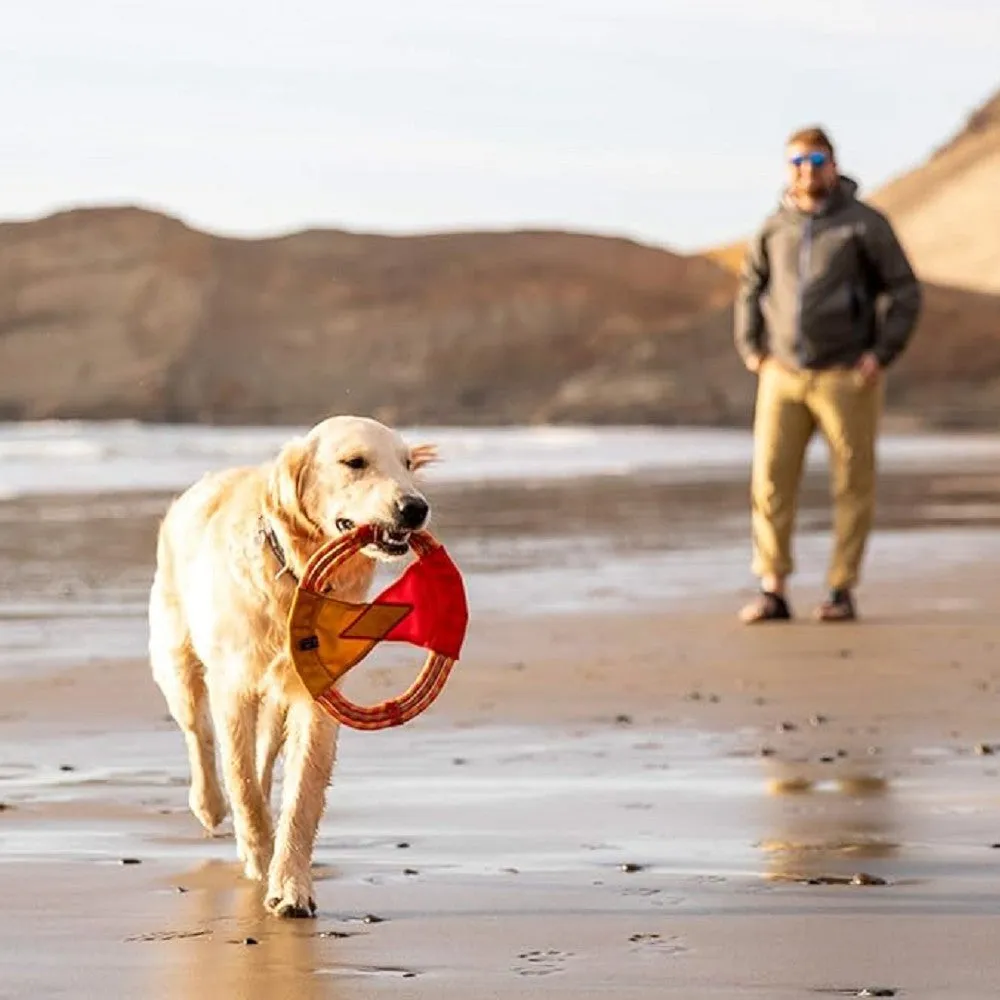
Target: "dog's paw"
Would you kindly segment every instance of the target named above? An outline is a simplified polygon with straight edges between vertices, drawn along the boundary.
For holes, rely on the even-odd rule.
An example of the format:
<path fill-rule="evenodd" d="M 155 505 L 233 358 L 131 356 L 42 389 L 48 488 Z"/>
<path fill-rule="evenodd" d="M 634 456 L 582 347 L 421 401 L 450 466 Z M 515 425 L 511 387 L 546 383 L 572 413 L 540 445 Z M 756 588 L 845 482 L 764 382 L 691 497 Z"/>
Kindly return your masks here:
<path fill-rule="evenodd" d="M 227 802 L 218 786 L 202 785 L 192 785 L 189 794 L 189 806 L 192 812 L 207 832 L 212 833 L 221 824 L 228 814 Z"/>
<path fill-rule="evenodd" d="M 265 902 L 266 909 L 275 916 L 286 918 L 315 918 L 317 908 L 314 900 L 310 881 L 289 878 L 277 883 L 272 880 Z"/>
<path fill-rule="evenodd" d="M 251 881 L 266 882 L 268 874 L 272 852 L 270 847 L 261 847 L 255 848 L 243 843 L 238 843 L 237 848 L 238 857 L 243 864 L 245 877 Z"/>

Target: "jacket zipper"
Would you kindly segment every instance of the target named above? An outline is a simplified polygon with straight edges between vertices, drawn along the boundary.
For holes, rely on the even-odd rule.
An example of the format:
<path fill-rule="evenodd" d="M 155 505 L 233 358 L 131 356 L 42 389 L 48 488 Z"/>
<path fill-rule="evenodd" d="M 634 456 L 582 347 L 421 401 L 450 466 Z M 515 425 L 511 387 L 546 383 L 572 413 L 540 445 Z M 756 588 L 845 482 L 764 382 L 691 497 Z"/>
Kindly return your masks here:
<path fill-rule="evenodd" d="M 796 355 L 800 365 L 805 366 L 805 341 L 803 324 L 802 320 L 804 289 L 810 266 L 813 218 L 809 215 L 805 222 L 798 258 L 795 340 Z"/>

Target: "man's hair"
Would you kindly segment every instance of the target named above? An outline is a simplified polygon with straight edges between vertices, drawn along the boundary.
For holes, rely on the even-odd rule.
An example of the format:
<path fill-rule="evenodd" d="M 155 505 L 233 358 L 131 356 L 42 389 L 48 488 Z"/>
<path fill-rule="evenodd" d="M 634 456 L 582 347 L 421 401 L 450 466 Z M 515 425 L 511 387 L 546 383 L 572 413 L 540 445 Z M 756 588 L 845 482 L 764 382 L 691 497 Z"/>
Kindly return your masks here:
<path fill-rule="evenodd" d="M 796 144 L 811 146 L 826 150 L 832 159 L 836 156 L 833 144 L 827 132 L 819 126 L 809 126 L 798 130 L 792 133 L 787 140 L 786 145 L 790 146 Z"/>

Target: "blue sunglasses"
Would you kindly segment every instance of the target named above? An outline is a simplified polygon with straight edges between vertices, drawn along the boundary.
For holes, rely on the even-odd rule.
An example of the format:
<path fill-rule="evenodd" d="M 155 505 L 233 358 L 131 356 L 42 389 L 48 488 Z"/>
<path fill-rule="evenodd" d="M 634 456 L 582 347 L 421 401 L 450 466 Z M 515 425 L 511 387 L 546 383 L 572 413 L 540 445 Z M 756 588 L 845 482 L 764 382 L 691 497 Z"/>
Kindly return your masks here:
<path fill-rule="evenodd" d="M 805 162 L 809 162 L 812 166 L 817 168 L 823 166 L 831 159 L 827 153 L 817 151 L 805 154 L 800 154 L 790 157 L 789 162 L 796 167 L 801 167 Z"/>

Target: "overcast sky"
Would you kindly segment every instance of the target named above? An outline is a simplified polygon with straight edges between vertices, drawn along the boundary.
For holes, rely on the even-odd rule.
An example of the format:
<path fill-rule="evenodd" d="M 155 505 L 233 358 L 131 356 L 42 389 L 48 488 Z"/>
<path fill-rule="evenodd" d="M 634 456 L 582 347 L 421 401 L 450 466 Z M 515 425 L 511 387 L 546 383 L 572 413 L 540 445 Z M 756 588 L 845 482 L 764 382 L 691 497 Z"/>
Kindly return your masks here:
<path fill-rule="evenodd" d="M 1000 86 L 1000 2 L 994 0 L 841 0 L 840 5 L 798 0 L 613 0 L 546 0 L 518 3 L 477 0 L 169 0 L 32 0 L 6 4 L 0 23 L 0 219 L 25 218 L 80 204 L 139 203 L 224 234 L 258 235 L 320 225 L 386 233 L 475 228 L 558 227 L 619 234 L 680 249 L 696 249 L 743 235 L 775 202 L 782 175 L 781 141 L 792 128 L 819 120 L 840 144 L 842 166 L 869 190 L 924 157 Z"/>

